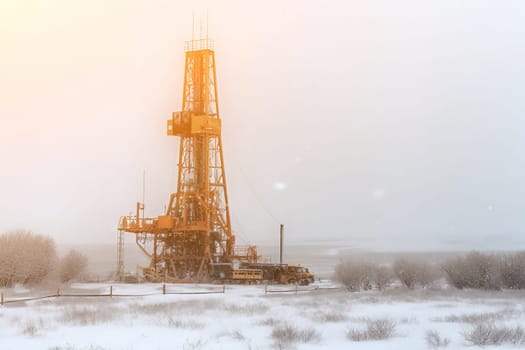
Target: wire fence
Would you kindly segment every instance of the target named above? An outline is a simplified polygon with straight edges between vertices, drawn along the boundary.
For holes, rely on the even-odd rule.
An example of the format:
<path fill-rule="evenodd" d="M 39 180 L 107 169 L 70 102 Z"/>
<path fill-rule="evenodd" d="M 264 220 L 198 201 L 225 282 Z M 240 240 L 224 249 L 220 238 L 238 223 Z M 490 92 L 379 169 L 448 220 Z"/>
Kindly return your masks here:
<path fill-rule="evenodd" d="M 159 295 L 191 295 L 214 294 L 224 294 L 226 290 L 224 285 L 219 288 L 215 288 L 210 290 L 182 291 L 171 291 L 167 290 L 167 285 L 163 283 L 161 291 L 157 291 L 146 293 L 116 293 L 112 284 L 111 286 L 110 284 L 108 293 L 91 294 L 79 293 L 64 293 L 59 287 L 54 294 L 35 297 L 16 297 L 8 300 L 4 292 L 0 292 L 0 305 L 46 299 L 55 298 L 71 297 L 80 298 L 87 297 L 85 298 L 108 297 L 112 298 L 115 297 L 143 297 Z"/>
<path fill-rule="evenodd" d="M 265 285 L 265 294 L 274 293 L 304 293 L 320 291 L 339 291 L 344 289 L 345 288 L 337 287 L 316 286 L 308 287 L 299 287 L 299 285 L 296 285 L 291 288 L 284 289 L 282 288 L 272 288 L 271 286 Z"/>
<path fill-rule="evenodd" d="M 110 285 L 107 293 L 91 293 L 87 294 L 83 293 L 72 293 L 65 292 L 59 288 L 52 294 L 40 296 L 22 297 L 15 297 L 8 299 L 5 292 L 0 292 L 0 305 L 5 305 L 15 303 L 19 303 L 38 300 L 62 298 L 96 298 L 107 297 L 111 298 L 116 297 L 145 297 L 159 295 L 194 295 L 217 294 L 225 294 L 227 291 L 226 285 L 221 285 L 220 287 L 203 290 L 185 290 L 177 291 L 169 290 L 167 285 L 163 284 L 159 290 L 145 293 L 122 293 L 116 292 L 114 286 Z M 275 285 L 270 285 L 264 284 L 264 294 L 279 293 L 306 293 L 318 291 L 333 291 L 342 290 L 343 288 L 337 287 L 315 286 L 303 286 L 295 285 L 290 288 L 290 286 L 285 286 L 279 287 Z"/>

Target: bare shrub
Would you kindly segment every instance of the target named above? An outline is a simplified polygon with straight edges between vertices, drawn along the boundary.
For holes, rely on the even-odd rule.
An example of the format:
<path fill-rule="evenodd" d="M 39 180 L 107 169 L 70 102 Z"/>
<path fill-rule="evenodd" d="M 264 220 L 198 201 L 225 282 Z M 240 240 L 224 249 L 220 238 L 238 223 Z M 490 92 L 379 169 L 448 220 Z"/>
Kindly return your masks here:
<path fill-rule="evenodd" d="M 501 278 L 500 269 L 501 259 L 494 255 L 482 254 L 478 252 L 472 252 L 463 257 L 459 257 L 448 260 L 442 267 L 450 284 L 459 289 L 468 288 L 499 290 L 501 287 Z"/>
<path fill-rule="evenodd" d="M 455 315 L 449 315 L 442 319 L 446 322 L 469 323 L 474 324 L 506 319 L 514 315 L 520 314 L 517 310 L 506 308 L 496 312 L 482 313 L 478 313 Z"/>
<path fill-rule="evenodd" d="M 272 327 L 278 324 L 282 323 L 282 321 L 278 319 L 271 317 L 269 318 L 268 318 L 258 321 L 257 324 L 265 326 L 272 326 Z"/>
<path fill-rule="evenodd" d="M 22 330 L 22 334 L 27 335 L 33 337 L 37 335 L 39 331 L 39 329 L 37 325 L 33 322 L 28 322 L 23 326 Z"/>
<path fill-rule="evenodd" d="M 350 259 L 338 263 L 335 268 L 334 278 L 345 286 L 348 290 L 353 291 L 368 290 L 373 286 L 371 281 L 373 268 L 372 264 L 367 262 L 359 261 L 355 259 Z"/>
<path fill-rule="evenodd" d="M 404 259 L 397 259 L 393 265 L 393 270 L 396 276 L 406 287 L 411 289 L 415 287 L 416 279 L 416 275 L 417 271 L 415 263 L 408 261 Z"/>
<path fill-rule="evenodd" d="M 319 333 L 319 332 L 312 328 L 305 328 L 300 331 L 299 336 L 299 341 L 303 343 L 314 343 L 319 341 L 321 337 Z"/>
<path fill-rule="evenodd" d="M 396 325 L 394 321 L 390 319 L 376 319 L 378 320 L 369 321 L 367 325 L 367 331 L 371 339 L 375 339 L 379 340 L 384 339 L 388 339 L 394 334 Z"/>
<path fill-rule="evenodd" d="M 298 342 L 307 343 L 316 342 L 320 340 L 321 336 L 315 329 L 311 328 L 299 329 L 295 327 L 288 324 L 280 325 L 274 327 L 271 334 L 272 338 L 276 341 L 276 346 L 280 348 L 286 347 L 288 345 Z"/>
<path fill-rule="evenodd" d="M 476 325 L 470 330 L 462 333 L 464 338 L 470 344 L 479 346 L 494 345 L 500 345 L 506 343 L 516 345 L 525 345 L 525 330 L 519 325 L 514 327 L 504 326 L 497 326 L 493 323 L 481 323 Z"/>
<path fill-rule="evenodd" d="M 439 333 L 434 330 L 430 330 L 426 332 L 425 338 L 427 346 L 431 349 L 445 348 L 446 347 L 450 344 L 450 339 L 445 337 L 441 337 Z"/>
<path fill-rule="evenodd" d="M 41 282 L 54 268 L 56 261 L 56 254 L 55 243 L 51 238 L 35 234 L 28 231 L 16 231 L 0 235 L 0 287 L 8 288 L 18 283 L 23 284 L 35 284 Z"/>
<path fill-rule="evenodd" d="M 420 285 L 421 287 L 425 288 L 430 286 L 440 277 L 440 273 L 439 269 L 435 266 L 431 264 L 424 262 L 419 262 L 417 268 L 416 279 L 416 283 Z"/>
<path fill-rule="evenodd" d="M 239 330 L 235 330 L 230 333 L 230 335 L 231 337 L 236 340 L 241 341 L 245 340 L 245 336 Z"/>
<path fill-rule="evenodd" d="M 48 348 L 48 350 L 74 350 L 75 348 L 75 347 L 68 343 L 66 345 L 62 346 L 53 346 Z"/>
<path fill-rule="evenodd" d="M 367 320 L 367 328 L 363 330 L 361 329 L 350 329 L 347 334 L 347 338 L 353 341 L 381 340 L 388 339 L 395 335 L 396 324 L 393 320 L 389 319 L 377 319 L 375 320 Z"/>
<path fill-rule="evenodd" d="M 387 266 L 375 266 L 373 269 L 373 275 L 375 284 L 378 289 L 382 291 L 389 287 L 392 282 L 394 276 L 391 268 Z"/>
<path fill-rule="evenodd" d="M 502 257 L 500 265 L 500 275 L 502 286 L 509 289 L 525 289 L 525 251 L 524 251 L 513 254 L 509 254 Z"/>
<path fill-rule="evenodd" d="M 188 340 L 184 343 L 182 349 L 185 350 L 198 350 L 203 348 L 207 343 L 207 341 L 202 339 L 203 338 L 197 338 L 199 339 Z"/>
<path fill-rule="evenodd" d="M 335 266 L 334 279 L 343 284 L 348 290 L 353 291 L 370 290 L 374 286 L 381 290 L 385 290 L 392 282 L 394 276 L 392 270 L 389 266 L 377 265 L 372 262 L 354 259 L 350 259 L 340 262 Z"/>
<path fill-rule="evenodd" d="M 68 282 L 72 280 L 77 279 L 84 273 L 88 263 L 88 257 L 74 249 L 69 251 L 69 253 L 60 260 L 59 265 L 59 275 L 61 282 Z"/>
<path fill-rule="evenodd" d="M 425 287 L 433 283 L 439 276 L 436 269 L 428 263 L 420 259 L 417 260 L 413 259 L 409 260 L 402 258 L 400 258 L 393 262 L 393 269 L 394 273 L 401 283 L 405 285 L 407 288 L 412 289 L 418 284 Z"/>
<path fill-rule="evenodd" d="M 290 343 L 297 342 L 299 338 L 299 330 L 296 328 L 290 325 L 286 324 L 287 325 L 279 325 L 273 328 L 271 336 L 274 339 L 280 343 Z"/>

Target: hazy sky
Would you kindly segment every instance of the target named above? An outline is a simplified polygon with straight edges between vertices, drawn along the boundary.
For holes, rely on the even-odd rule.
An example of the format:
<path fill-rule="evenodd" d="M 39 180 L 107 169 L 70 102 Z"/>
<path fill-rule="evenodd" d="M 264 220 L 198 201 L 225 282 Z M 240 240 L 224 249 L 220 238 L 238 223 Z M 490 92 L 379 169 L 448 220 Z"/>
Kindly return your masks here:
<path fill-rule="evenodd" d="M 161 213 L 175 187 L 178 139 L 165 136 L 166 118 L 181 108 L 185 41 L 192 38 L 192 11 L 199 15 L 209 14 L 209 32 L 215 44 L 225 158 L 233 225 L 240 243 L 277 243 L 278 223 L 285 223 L 288 243 L 299 243 L 304 240 L 339 239 L 356 246 L 464 249 L 525 248 L 525 1 L 402 0 L 398 1 L 142 1 L 1 0 L 0 9 L 0 232 L 21 228 L 52 235 L 60 243 L 115 243 L 119 216 L 131 213 L 142 196 L 142 173 L 146 169 L 146 215 L 155 216 Z"/>

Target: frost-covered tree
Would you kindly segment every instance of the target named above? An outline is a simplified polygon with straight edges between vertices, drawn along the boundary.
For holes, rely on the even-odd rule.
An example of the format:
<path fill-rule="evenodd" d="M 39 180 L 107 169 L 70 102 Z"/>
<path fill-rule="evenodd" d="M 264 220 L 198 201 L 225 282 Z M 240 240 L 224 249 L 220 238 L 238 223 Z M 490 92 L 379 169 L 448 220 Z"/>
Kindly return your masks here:
<path fill-rule="evenodd" d="M 68 254 L 61 259 L 59 265 L 59 274 L 61 282 L 68 282 L 72 280 L 80 277 L 84 273 L 88 263 L 88 259 L 85 255 L 81 253 L 76 250 L 70 250 Z"/>
<path fill-rule="evenodd" d="M 401 283 L 405 285 L 406 287 L 411 289 L 415 287 L 416 282 L 417 278 L 417 267 L 415 262 L 407 260 L 403 258 L 399 258 L 394 261 L 393 265 L 393 269 L 394 273 Z"/>
<path fill-rule="evenodd" d="M 392 282 L 394 276 L 393 275 L 392 269 L 388 266 L 375 266 L 373 270 L 373 276 L 374 282 L 376 286 L 379 290 L 385 290 Z"/>
<path fill-rule="evenodd" d="M 465 256 L 449 259 L 442 267 L 450 284 L 459 289 L 467 288 L 486 289 L 500 289 L 502 282 L 501 274 L 502 258 L 496 255 L 483 254 L 478 252 L 471 252 Z"/>
<path fill-rule="evenodd" d="M 434 266 L 427 262 L 421 259 L 410 259 L 400 258 L 393 262 L 393 271 L 397 278 L 408 288 L 412 289 L 417 285 L 424 287 L 431 285 L 439 276 L 439 274 Z"/>
<path fill-rule="evenodd" d="M 338 263 L 335 268 L 334 279 L 343 284 L 348 290 L 352 291 L 369 290 L 372 286 L 372 277 L 373 267 L 371 263 L 357 260 L 358 259 L 349 259 Z"/>
<path fill-rule="evenodd" d="M 433 284 L 437 279 L 441 277 L 441 272 L 440 274 L 439 268 L 434 265 L 424 261 L 419 261 L 417 266 L 416 279 L 416 283 L 420 285 L 420 286 L 424 288 L 429 286 Z"/>
<path fill-rule="evenodd" d="M 377 265 L 370 261 L 354 259 L 348 259 L 338 263 L 335 268 L 334 278 L 341 283 L 351 291 L 370 290 L 374 286 L 381 290 L 385 289 L 391 284 L 393 277 L 392 269 L 388 266 Z"/>
<path fill-rule="evenodd" d="M 56 263 L 56 251 L 53 239 L 27 231 L 15 231 L 0 235 L 0 287 L 10 287 L 15 284 L 19 283 L 24 284 L 35 284 L 41 282 L 53 269 Z"/>
<path fill-rule="evenodd" d="M 500 275 L 503 288 L 514 289 L 525 289 L 525 251 L 524 251 L 513 254 L 509 254 L 502 256 L 500 266 Z"/>

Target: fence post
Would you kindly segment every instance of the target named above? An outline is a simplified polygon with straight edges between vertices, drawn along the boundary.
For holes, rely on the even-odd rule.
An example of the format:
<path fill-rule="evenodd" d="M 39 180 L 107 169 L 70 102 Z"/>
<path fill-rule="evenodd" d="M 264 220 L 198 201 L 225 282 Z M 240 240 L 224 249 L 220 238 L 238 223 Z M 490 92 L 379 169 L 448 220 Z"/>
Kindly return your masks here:
<path fill-rule="evenodd" d="M 265 283 L 265 294 L 269 293 L 268 292 L 267 287 L 267 283 Z"/>
<path fill-rule="evenodd" d="M 222 293 L 225 294 L 225 284 L 223 284 L 223 288 Z"/>
<path fill-rule="evenodd" d="M 298 290 L 298 284 L 296 284 L 295 287 L 295 294 L 297 294 Z"/>
<path fill-rule="evenodd" d="M 60 297 L 60 288 L 57 288 L 56 295 L 56 297 Z"/>
<path fill-rule="evenodd" d="M 166 293 L 166 287 L 165 282 L 162 287 L 162 292 L 164 296 Z"/>
<path fill-rule="evenodd" d="M 0 293 L 0 305 L 3 305 L 4 303 L 4 293 L 2 293 L 4 292 Z"/>
<path fill-rule="evenodd" d="M 113 295 L 113 287 L 114 286 L 110 285 L 110 295 L 108 296 L 112 297 Z"/>

